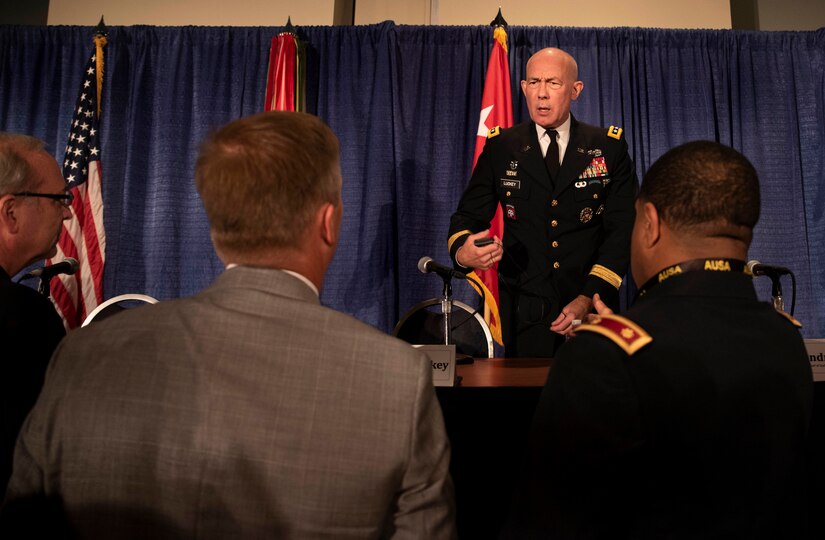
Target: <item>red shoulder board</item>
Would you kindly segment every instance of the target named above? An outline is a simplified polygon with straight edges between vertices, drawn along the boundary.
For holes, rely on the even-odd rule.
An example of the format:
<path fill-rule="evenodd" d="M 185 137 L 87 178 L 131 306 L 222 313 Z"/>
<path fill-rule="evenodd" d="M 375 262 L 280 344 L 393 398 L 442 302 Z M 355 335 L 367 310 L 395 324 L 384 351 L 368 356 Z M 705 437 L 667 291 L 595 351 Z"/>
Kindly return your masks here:
<path fill-rule="evenodd" d="M 783 311 L 778 311 L 777 309 L 777 313 L 785 318 L 798 328 L 802 328 L 802 323 L 789 314 Z"/>
<path fill-rule="evenodd" d="M 629 319 L 616 315 L 603 315 L 595 317 L 590 323 L 580 325 L 575 329 L 576 333 L 587 331 L 588 332 L 594 332 L 603 335 L 621 347 L 628 355 L 632 355 L 640 349 L 652 341 L 651 336 L 640 327 Z"/>

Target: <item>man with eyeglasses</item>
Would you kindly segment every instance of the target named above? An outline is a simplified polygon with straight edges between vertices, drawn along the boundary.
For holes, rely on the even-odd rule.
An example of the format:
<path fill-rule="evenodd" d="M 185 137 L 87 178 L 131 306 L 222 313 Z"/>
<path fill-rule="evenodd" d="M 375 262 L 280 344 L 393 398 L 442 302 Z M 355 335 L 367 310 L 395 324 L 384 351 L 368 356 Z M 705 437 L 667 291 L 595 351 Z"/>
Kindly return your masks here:
<path fill-rule="evenodd" d="M 42 386 L 46 367 L 53 351 L 66 332 L 50 300 L 30 288 L 13 282 L 10 278 L 32 263 L 55 255 L 56 247 L 63 221 L 70 218 L 71 195 L 66 192 L 66 183 L 54 158 L 44 150 L 44 143 L 32 137 L 0 132 L 0 348 L 0 399 L 2 403 L 2 431 L 0 435 L 0 495 L 4 494 L 11 469 L 14 445 L 20 426 L 36 400 Z"/>
<path fill-rule="evenodd" d="M 471 179 L 450 222 L 448 246 L 456 268 L 486 270 L 497 263 L 501 325 L 506 357 L 550 357 L 573 330 L 574 321 L 582 319 L 592 309 L 592 297 L 597 293 L 615 309 L 618 304 L 618 290 L 628 266 L 637 177 L 621 127 L 602 128 L 581 123 L 570 112 L 571 103 L 577 100 L 585 84 L 578 79 L 578 67 L 572 56 L 558 48 L 546 48 L 533 55 L 527 63 L 525 80 L 520 81 L 531 120 L 508 129 L 492 128 Z M 477 246 L 474 242 L 488 236 L 489 224 L 499 203 L 503 211 L 504 238 L 486 246 Z"/>

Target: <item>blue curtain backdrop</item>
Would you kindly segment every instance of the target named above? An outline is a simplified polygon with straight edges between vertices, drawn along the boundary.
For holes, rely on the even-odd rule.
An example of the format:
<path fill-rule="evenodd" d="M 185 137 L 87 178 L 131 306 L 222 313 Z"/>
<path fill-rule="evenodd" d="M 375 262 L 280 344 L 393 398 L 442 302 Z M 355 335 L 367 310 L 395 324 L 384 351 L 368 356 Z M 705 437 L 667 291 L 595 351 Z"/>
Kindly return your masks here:
<path fill-rule="evenodd" d="M 542 46 L 560 46 L 576 56 L 586 89 L 572 111 L 583 122 L 623 126 L 639 175 L 669 147 L 694 139 L 715 139 L 743 151 L 754 163 L 762 180 L 763 209 L 749 257 L 790 267 L 798 277 L 796 316 L 803 321 L 805 337 L 825 337 L 825 165 L 825 29 L 814 32 L 695 31 L 621 28 L 511 27 L 509 52 L 516 119 L 528 119 L 519 84 L 528 57 Z M 409 306 L 441 293 L 440 279 L 417 272 L 416 263 L 424 254 L 446 263 L 446 224 L 469 177 L 485 69 L 493 37 L 489 27 L 414 27 L 385 24 L 356 27 L 303 27 L 298 30 L 308 45 L 308 106 L 334 129 L 341 141 L 345 213 L 340 247 L 326 278 L 322 301 L 388 332 Z M 141 291 L 163 299 L 191 294 L 205 287 L 222 269 L 209 241 L 208 226 L 192 180 L 198 144 L 211 130 L 235 118 L 262 110 L 269 44 L 278 27 L 112 27 L 109 32 L 101 125 L 106 237 L 105 296 Z M 32 134 L 45 140 L 61 161 L 81 71 L 92 47 L 93 27 L 0 27 L 0 129 Z M 462 284 L 455 284 L 456 297 L 473 303 L 475 296 Z M 763 278 L 755 280 L 761 297 L 768 300 L 771 285 Z M 790 282 L 784 289 L 790 305 Z"/>

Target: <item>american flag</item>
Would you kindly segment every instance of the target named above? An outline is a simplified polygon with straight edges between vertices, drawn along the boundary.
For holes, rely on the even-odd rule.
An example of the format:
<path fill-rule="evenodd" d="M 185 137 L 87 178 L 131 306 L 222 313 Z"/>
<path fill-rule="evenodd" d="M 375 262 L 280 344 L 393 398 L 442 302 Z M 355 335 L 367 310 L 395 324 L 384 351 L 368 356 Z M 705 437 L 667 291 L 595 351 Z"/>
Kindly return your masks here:
<path fill-rule="evenodd" d="M 105 248 L 105 234 L 103 224 L 103 203 L 102 196 L 99 133 L 100 95 L 102 91 L 103 73 L 103 47 L 106 43 L 105 31 L 99 29 L 95 39 L 95 47 L 86 65 L 82 83 L 74 111 L 63 163 L 63 172 L 68 187 L 74 195 L 72 206 L 73 219 L 63 221 L 63 229 L 59 239 L 57 255 L 49 263 L 57 262 L 69 256 L 79 260 L 79 269 L 73 276 L 61 275 L 58 283 L 56 279 L 52 285 L 53 301 L 67 328 L 74 328 L 80 325 L 86 317 L 103 299 L 102 282 Z"/>

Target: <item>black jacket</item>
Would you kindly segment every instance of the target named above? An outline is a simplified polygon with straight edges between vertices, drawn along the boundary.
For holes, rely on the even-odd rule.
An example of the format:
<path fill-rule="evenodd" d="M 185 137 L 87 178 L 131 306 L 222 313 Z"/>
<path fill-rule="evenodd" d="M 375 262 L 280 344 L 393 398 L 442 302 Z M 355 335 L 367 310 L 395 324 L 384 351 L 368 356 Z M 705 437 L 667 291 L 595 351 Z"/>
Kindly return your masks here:
<path fill-rule="evenodd" d="M 47 365 L 56 346 L 65 334 L 64 327 L 51 302 L 31 288 L 13 283 L 5 271 L 0 267 L 0 400 L 2 404 L 2 431 L 0 435 L 0 503 L 11 472 L 13 452 L 19 429 L 35 402 L 42 387 Z"/>
<path fill-rule="evenodd" d="M 813 400 L 812 373 L 802 338 L 792 322 L 756 298 L 750 277 L 743 273 L 695 271 L 675 276 L 654 287 L 626 313 L 627 325 L 614 326 L 609 336 L 581 330 L 559 350 L 536 411 L 529 460 L 516 497 L 505 538 L 540 538 L 655 538 L 659 539 L 802 538 L 806 522 L 803 456 Z M 634 340 L 634 323 L 653 340 L 632 354 L 624 350 L 623 339 Z"/>
<path fill-rule="evenodd" d="M 554 186 L 545 167 L 534 124 L 530 121 L 489 137 L 469 183 L 451 220 L 449 232 L 450 253 L 454 262 L 456 252 L 469 234 L 487 229 L 499 202 L 504 214 L 504 254 L 498 268 L 505 346 L 512 345 L 520 331 L 516 312 L 523 314 L 521 323 L 542 322 L 550 338 L 549 324 L 565 305 L 581 294 L 591 297 L 597 292 L 613 306 L 618 303 L 617 291 L 628 266 L 630 236 L 635 216 L 634 200 L 637 189 L 637 175 L 620 130 L 590 126 L 571 119 L 570 139 Z"/>

